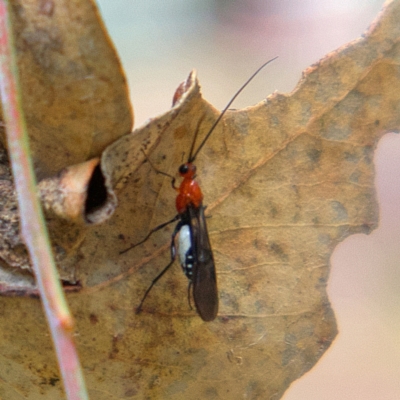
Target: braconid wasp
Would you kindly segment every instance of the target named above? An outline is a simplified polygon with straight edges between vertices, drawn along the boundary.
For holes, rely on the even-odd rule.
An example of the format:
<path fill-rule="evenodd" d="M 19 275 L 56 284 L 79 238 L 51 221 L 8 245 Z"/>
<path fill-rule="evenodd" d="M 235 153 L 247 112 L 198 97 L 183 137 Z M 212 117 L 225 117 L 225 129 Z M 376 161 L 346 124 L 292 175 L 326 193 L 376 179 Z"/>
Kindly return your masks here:
<path fill-rule="evenodd" d="M 214 260 L 208 234 L 206 221 L 204 212 L 206 207 L 202 203 L 203 195 L 199 185 L 195 179 L 196 175 L 196 167 L 193 163 L 202 148 L 228 109 L 239 94 L 264 67 L 277 58 L 277 56 L 262 65 L 242 86 L 231 99 L 219 115 L 198 147 L 196 151 L 194 150 L 201 120 L 200 119 L 195 131 L 187 162 L 181 165 L 178 170 L 180 175 L 183 179 L 179 187 L 175 186 L 176 179 L 169 174 L 158 170 L 154 167 L 156 172 L 171 178 L 171 185 L 178 193 L 176 200 L 176 207 L 178 214 L 170 220 L 152 229 L 143 240 L 120 252 L 122 254 L 147 241 L 153 233 L 174 222 L 178 222 L 172 234 L 170 249 L 170 261 L 159 274 L 155 277 L 146 291 L 138 307 L 136 312 L 139 313 L 148 294 L 156 283 L 172 265 L 176 258 L 176 248 L 175 239 L 179 233 L 178 246 L 179 259 L 183 270 L 189 281 L 188 296 L 190 305 L 190 289 L 192 289 L 195 306 L 198 313 L 204 321 L 211 321 L 216 318 L 218 311 L 218 293 Z"/>

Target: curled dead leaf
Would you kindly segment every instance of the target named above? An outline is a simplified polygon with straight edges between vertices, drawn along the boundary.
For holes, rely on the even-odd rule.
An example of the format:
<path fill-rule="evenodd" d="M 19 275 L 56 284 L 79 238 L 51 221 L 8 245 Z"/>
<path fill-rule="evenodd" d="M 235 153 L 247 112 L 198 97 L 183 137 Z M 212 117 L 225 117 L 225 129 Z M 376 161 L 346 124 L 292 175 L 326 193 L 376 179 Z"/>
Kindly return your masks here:
<path fill-rule="evenodd" d="M 99 159 L 95 158 L 87 162 L 72 166 L 65 169 L 56 177 L 43 180 L 39 183 L 39 188 L 41 195 L 41 201 L 43 206 L 46 211 L 58 217 L 78 223 L 86 223 L 88 218 L 85 214 L 88 197 L 88 189 L 90 182 L 93 178 L 95 169 L 99 164 Z M 104 201 L 104 194 L 102 194 L 97 202 L 100 203 Z"/>
<path fill-rule="evenodd" d="M 48 0 L 44 1 L 30 0 L 11 1 L 14 34 L 18 55 L 18 67 L 23 106 L 37 176 L 39 180 L 53 176 L 66 167 L 99 156 L 105 148 L 119 137 L 131 130 L 133 118 L 128 96 L 126 81 L 117 56 L 99 15 L 94 2 L 86 0 Z M 4 146 L 6 140 L 1 136 Z"/>
<path fill-rule="evenodd" d="M 77 179 L 76 167 L 71 167 L 101 154 L 105 147 L 131 130 L 133 118 L 128 96 L 126 81 L 117 56 L 93 2 L 88 0 L 66 1 L 56 1 L 17 0 L 10 2 L 23 106 L 36 173 L 39 180 L 49 178 L 41 186 L 47 185 L 45 203 L 51 215 L 48 221 L 54 251 L 59 264 L 60 274 L 63 279 L 74 281 L 76 252 L 84 237 L 87 228 L 76 222 L 98 223 L 109 217 L 116 205 L 116 198 L 112 190 L 104 185 L 100 168 L 94 168 L 89 180 L 88 172 L 90 168 L 86 169 L 86 177 Z M 0 166 L 8 171 L 2 185 L 3 202 L 5 206 L 1 211 L 2 235 L 0 242 L 0 255 L 8 275 L 18 274 L 18 269 L 30 270 L 28 255 L 19 234 L 19 219 L 12 180 L 5 155 Z M 12 289 L 13 278 L 0 282 L 3 288 Z M 65 168 L 69 169 L 61 183 L 56 175 Z M 70 185 L 79 181 L 79 195 Z M 31 276 L 26 276 L 26 284 L 30 289 L 32 282 Z M 0 138 L 5 147 L 3 124 Z M 49 190 L 59 197 L 50 199 Z M 18 287 L 23 287 L 22 281 L 18 281 Z M 86 180 L 89 184 L 85 192 Z M 92 194 L 94 188 L 99 190 Z"/>

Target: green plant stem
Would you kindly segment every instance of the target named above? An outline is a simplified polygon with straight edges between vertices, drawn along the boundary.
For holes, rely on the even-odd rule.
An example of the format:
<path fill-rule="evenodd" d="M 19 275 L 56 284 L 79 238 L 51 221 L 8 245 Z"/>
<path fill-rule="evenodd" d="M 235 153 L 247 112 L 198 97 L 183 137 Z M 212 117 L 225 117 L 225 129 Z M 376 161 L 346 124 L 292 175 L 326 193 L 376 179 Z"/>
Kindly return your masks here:
<path fill-rule="evenodd" d="M 21 103 L 14 49 L 8 1 L 0 0 L 0 87 L 2 107 L 6 128 L 9 154 L 12 166 L 14 181 L 17 193 L 21 226 L 21 234 L 28 249 L 33 267 L 42 302 L 51 332 L 68 399 L 79 400 L 88 398 L 76 349 L 72 336 L 73 332 L 73 321 L 68 309 L 53 258 L 41 207 L 38 199 L 34 174 L 30 157 L 28 138 Z"/>

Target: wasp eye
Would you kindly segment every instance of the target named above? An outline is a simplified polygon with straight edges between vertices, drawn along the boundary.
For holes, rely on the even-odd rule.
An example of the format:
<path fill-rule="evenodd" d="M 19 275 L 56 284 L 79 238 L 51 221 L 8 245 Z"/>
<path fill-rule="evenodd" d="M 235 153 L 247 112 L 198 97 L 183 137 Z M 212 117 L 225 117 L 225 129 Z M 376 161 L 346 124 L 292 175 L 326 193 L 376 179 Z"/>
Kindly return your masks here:
<path fill-rule="evenodd" d="M 185 175 L 188 172 L 189 168 L 187 164 L 182 164 L 179 168 L 179 172 L 181 175 Z"/>

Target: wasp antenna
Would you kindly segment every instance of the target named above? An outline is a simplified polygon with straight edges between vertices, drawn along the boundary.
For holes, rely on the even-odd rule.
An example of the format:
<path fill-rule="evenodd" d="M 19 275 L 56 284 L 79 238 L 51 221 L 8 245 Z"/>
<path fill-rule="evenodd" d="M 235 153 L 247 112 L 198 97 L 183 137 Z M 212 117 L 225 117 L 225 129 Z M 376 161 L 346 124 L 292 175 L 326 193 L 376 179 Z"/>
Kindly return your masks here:
<path fill-rule="evenodd" d="M 205 116 L 204 114 L 199 120 L 196 127 L 194 136 L 192 144 L 190 150 L 188 160 L 188 162 L 192 162 L 191 160 L 193 159 L 194 161 L 194 157 L 192 155 L 197 138 L 200 125 L 203 120 Z"/>
<path fill-rule="evenodd" d="M 231 99 L 219 115 L 218 117 L 201 143 L 194 154 L 192 156 L 192 148 L 193 150 L 195 140 L 194 140 L 190 154 L 188 162 L 193 162 L 204 145 L 222 118 L 233 102 L 242 91 L 252 80 L 264 67 L 279 57 L 278 56 L 269 60 L 256 70 L 253 74 L 242 86 Z M 197 131 L 196 134 L 197 137 Z"/>

